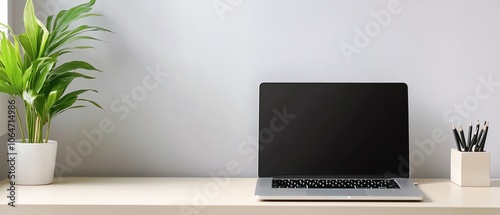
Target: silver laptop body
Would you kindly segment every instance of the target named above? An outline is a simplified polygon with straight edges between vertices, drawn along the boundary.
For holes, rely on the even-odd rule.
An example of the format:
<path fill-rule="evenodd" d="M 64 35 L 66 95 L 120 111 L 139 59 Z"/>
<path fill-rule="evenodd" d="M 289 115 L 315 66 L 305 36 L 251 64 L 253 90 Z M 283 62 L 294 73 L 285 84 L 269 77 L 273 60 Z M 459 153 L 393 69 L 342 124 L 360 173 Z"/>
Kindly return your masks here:
<path fill-rule="evenodd" d="M 410 179 L 409 146 L 408 87 L 403 83 L 262 83 L 259 88 L 259 150 L 258 167 L 259 178 L 256 185 L 255 196 L 261 200 L 369 200 L 414 201 L 423 200 L 424 195 Z"/>

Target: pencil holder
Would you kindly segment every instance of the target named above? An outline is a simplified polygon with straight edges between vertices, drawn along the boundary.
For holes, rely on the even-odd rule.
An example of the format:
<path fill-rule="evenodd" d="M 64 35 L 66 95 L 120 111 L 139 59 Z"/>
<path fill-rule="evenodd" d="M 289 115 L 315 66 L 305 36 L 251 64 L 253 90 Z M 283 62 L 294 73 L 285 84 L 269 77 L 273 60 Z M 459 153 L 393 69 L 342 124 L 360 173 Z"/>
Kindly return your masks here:
<path fill-rule="evenodd" d="M 490 152 L 462 152 L 455 149 L 451 149 L 451 161 L 450 165 L 451 175 L 451 181 L 460 186 L 490 186 Z"/>

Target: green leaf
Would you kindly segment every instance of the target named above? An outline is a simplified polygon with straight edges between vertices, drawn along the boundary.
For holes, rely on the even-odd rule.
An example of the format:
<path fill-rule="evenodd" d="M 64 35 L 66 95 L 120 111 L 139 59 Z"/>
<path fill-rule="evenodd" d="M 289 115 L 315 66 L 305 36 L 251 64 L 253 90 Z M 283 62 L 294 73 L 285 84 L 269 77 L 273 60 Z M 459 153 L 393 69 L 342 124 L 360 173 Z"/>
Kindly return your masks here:
<path fill-rule="evenodd" d="M 48 30 L 52 29 L 52 24 L 54 16 L 55 15 L 52 15 L 48 16 L 46 21 L 47 29 L 50 29 Z"/>
<path fill-rule="evenodd" d="M 57 88 L 57 96 L 56 94 L 57 100 L 65 93 L 65 91 L 74 78 L 70 76 L 66 77 L 64 77 L 58 76 L 60 77 L 52 78 L 49 80 L 42 90 L 44 92 L 50 91 L 48 92 L 50 92 Z"/>
<path fill-rule="evenodd" d="M 37 51 L 39 39 L 38 41 L 38 39 L 40 31 L 41 30 L 36 18 L 33 4 L 32 0 L 28 0 L 26 3 L 24 13 L 24 17 L 25 33 L 20 36 L 22 42 L 26 52 L 26 54 L 30 56 L 30 59 L 35 59 L 38 55 L 38 49 Z"/>
<path fill-rule="evenodd" d="M 31 83 L 33 71 L 33 66 L 30 66 L 29 68 L 25 70 L 23 77 L 24 89 L 30 89 L 31 87 Z"/>
<path fill-rule="evenodd" d="M 38 94 L 46 82 L 47 77 L 49 73 L 52 69 L 54 64 L 55 64 L 55 59 L 51 58 L 39 58 L 37 59 L 39 60 L 35 61 L 33 69 L 35 72 L 32 79 L 31 80 L 31 88 L 33 88 L 34 92 Z"/>
<path fill-rule="evenodd" d="M 23 86 L 22 73 L 23 73 L 20 67 L 21 63 L 22 64 L 20 47 L 15 36 L 13 39 L 14 44 L 8 39 L 4 32 L 0 32 L 2 36 L 0 39 L 0 61 L 2 65 L 2 80 L 6 81 L 9 85 L 13 87 L 16 92 L 15 95 L 21 95 L 22 90 Z"/>
<path fill-rule="evenodd" d="M 44 96 L 38 96 L 34 99 L 33 104 L 33 106 L 36 112 L 35 111 L 35 115 L 41 118 L 41 120 L 45 122 L 46 120 L 46 116 L 45 112 L 46 112 L 45 108 L 46 100 Z"/>
<path fill-rule="evenodd" d="M 95 0 L 92 0 L 87 3 L 79 5 L 70 9 L 66 11 L 61 11 L 57 16 L 54 23 L 54 30 L 57 31 L 63 31 L 67 29 L 72 22 L 80 18 L 81 15 L 87 13 L 92 9 L 91 7 L 95 4 Z"/>
<path fill-rule="evenodd" d="M 88 106 L 80 105 L 76 105 L 78 106 L 73 106 L 63 109 L 62 110 L 55 113 L 50 117 L 54 117 L 66 111 L 71 109 L 75 109 L 87 107 Z"/>
<path fill-rule="evenodd" d="M 2 66 L 0 66 L 0 81 L 7 82 L 9 82 L 9 77 L 7 76 L 5 68 Z"/>
<path fill-rule="evenodd" d="M 81 73 L 73 72 L 69 72 L 65 73 L 59 74 L 56 76 L 51 76 L 50 82 L 51 80 L 58 78 L 78 78 L 91 79 L 95 79 L 95 77 L 89 76 Z"/>
<path fill-rule="evenodd" d="M 38 96 L 37 94 L 36 94 L 31 90 L 27 91 L 24 91 L 22 95 L 22 98 L 26 104 L 33 105 L 35 100 Z"/>
<path fill-rule="evenodd" d="M 89 89 L 86 89 L 82 90 L 77 90 L 69 93 L 60 98 L 54 105 L 51 109 L 50 111 L 50 115 L 53 116 L 62 112 L 66 109 L 72 106 L 77 100 L 79 95 L 88 91 L 97 92 L 96 90 Z"/>
<path fill-rule="evenodd" d="M 90 64 L 84 61 L 72 61 L 63 64 L 52 71 L 51 74 L 57 74 L 75 70 L 80 69 L 97 71 L 101 71 L 97 69 Z"/>
<path fill-rule="evenodd" d="M 49 95 L 47 97 L 47 101 L 45 103 L 44 107 L 46 111 L 48 111 L 53 107 L 57 100 L 58 99 L 59 91 L 63 89 L 61 89 L 61 84 L 58 84 L 53 87 L 49 93 Z"/>
<path fill-rule="evenodd" d="M 83 101 L 88 102 L 101 109 L 103 109 L 99 104 L 94 101 L 86 99 L 76 99 L 79 101 Z"/>
<path fill-rule="evenodd" d="M 11 86 L 6 82 L 0 81 L 0 92 L 3 92 L 8 94 L 13 95 L 17 94 L 17 91 Z"/>

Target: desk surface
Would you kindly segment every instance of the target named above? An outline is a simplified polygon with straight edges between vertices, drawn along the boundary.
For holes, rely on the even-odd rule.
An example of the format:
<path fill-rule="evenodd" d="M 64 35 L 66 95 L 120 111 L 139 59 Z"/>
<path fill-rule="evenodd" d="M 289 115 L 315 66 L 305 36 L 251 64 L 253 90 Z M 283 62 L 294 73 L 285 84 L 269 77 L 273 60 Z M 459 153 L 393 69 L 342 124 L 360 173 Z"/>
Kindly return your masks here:
<path fill-rule="evenodd" d="M 379 202 L 309 201 L 279 201 L 269 202 L 256 200 L 254 193 L 256 178 L 117 178 L 76 177 L 55 180 L 54 184 L 42 186 L 16 186 L 16 208 L 8 207 L 8 180 L 0 181 L 0 214 L 97 214 L 164 214 L 277 214 L 329 214 L 336 212 L 347 214 L 353 213 L 386 214 L 402 214 L 406 215 L 427 213 L 428 214 L 500 214 L 500 180 L 492 180 L 491 187 L 460 187 L 452 183 L 447 179 L 413 179 L 426 196 L 423 202 Z"/>

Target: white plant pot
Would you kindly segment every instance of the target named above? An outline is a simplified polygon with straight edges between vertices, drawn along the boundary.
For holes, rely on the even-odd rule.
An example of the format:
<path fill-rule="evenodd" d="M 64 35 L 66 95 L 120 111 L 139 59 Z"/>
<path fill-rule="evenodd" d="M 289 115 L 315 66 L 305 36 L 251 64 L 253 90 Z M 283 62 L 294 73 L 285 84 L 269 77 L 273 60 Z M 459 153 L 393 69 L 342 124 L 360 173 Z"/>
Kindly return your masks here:
<path fill-rule="evenodd" d="M 35 144 L 31 143 L 20 143 L 16 142 L 15 144 L 17 155 L 15 181 L 17 185 L 43 185 L 50 184 L 53 182 L 57 149 L 57 141 L 48 140 L 48 143 L 39 143 Z"/>

